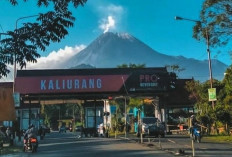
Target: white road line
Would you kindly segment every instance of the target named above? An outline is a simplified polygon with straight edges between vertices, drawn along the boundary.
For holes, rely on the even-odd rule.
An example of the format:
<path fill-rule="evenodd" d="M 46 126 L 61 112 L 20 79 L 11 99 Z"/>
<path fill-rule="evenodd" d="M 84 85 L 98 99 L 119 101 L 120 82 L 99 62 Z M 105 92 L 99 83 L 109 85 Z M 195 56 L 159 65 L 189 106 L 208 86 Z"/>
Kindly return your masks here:
<path fill-rule="evenodd" d="M 175 141 L 168 139 L 169 142 L 176 143 Z"/>
<path fill-rule="evenodd" d="M 190 148 L 192 147 L 189 145 L 184 145 L 185 147 Z"/>

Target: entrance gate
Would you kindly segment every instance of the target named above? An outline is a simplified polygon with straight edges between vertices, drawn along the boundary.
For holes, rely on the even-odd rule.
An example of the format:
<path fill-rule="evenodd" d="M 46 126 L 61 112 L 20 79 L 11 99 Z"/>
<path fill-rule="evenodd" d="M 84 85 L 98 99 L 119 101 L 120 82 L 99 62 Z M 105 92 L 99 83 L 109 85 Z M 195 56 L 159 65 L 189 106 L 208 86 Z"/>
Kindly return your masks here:
<path fill-rule="evenodd" d="M 166 68 L 118 68 L 96 69 L 70 69 L 48 70 L 18 70 L 15 82 L 15 92 L 20 93 L 21 104 L 27 104 L 24 102 L 28 102 L 28 109 L 35 102 L 41 104 L 45 104 L 47 102 L 59 103 L 65 100 L 70 101 L 79 101 L 84 102 L 85 112 L 85 128 L 93 128 L 96 130 L 97 126 L 102 123 L 106 126 L 106 119 L 103 115 L 104 112 L 110 112 L 109 105 L 107 108 L 107 101 L 109 97 L 113 98 L 121 96 L 134 97 L 148 97 L 152 99 L 158 97 L 162 102 L 158 108 L 161 110 L 165 105 L 165 101 L 162 101 L 166 99 L 170 90 L 172 90 L 172 85 L 176 78 L 175 74 L 167 72 Z M 86 103 L 90 100 L 96 103 Z M 103 103 L 99 103 L 99 99 Z M 166 116 L 164 112 L 162 116 Z M 21 127 L 23 125 L 21 120 Z M 17 109 L 20 110 L 21 106 Z"/>

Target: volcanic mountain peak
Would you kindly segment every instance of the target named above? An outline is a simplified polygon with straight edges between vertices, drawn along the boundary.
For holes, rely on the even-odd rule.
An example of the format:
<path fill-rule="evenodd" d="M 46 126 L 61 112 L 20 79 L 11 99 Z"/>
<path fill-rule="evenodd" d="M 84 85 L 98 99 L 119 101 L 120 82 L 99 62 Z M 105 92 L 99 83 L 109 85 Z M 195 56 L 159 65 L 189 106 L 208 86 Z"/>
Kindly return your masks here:
<path fill-rule="evenodd" d="M 146 67 L 163 67 L 167 65 L 179 65 L 179 67 L 185 69 L 178 74 L 180 78 L 191 78 L 193 77 L 197 80 L 202 80 L 200 81 L 208 80 L 208 62 L 185 57 L 181 56 L 169 56 L 158 52 L 154 50 L 144 43 L 138 39 L 127 33 L 116 33 L 108 32 L 101 35 L 96 39 L 87 47 L 83 50 L 64 63 L 63 67 L 68 68 L 75 67 L 81 64 L 88 64 L 94 67 L 99 68 L 115 68 L 119 65 L 126 64 L 145 64 Z M 213 78 L 221 80 L 227 67 L 228 66 L 217 60 L 212 60 L 212 68 L 214 71 Z"/>
<path fill-rule="evenodd" d="M 119 33 L 107 32 L 99 36 L 99 38 L 119 38 L 128 40 L 132 40 L 135 39 L 133 36 L 128 33 Z"/>

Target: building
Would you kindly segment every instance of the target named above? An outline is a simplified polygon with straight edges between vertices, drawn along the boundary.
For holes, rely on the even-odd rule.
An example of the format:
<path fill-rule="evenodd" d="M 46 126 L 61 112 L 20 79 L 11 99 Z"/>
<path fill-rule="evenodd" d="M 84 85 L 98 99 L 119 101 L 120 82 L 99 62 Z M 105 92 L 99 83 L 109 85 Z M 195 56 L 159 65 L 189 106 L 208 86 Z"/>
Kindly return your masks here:
<path fill-rule="evenodd" d="M 109 123 L 110 125 L 110 119 L 108 116 L 104 116 L 104 113 L 110 112 L 109 98 L 128 97 L 138 97 L 151 99 L 156 101 L 158 105 L 156 109 L 157 117 L 164 122 L 166 121 L 166 115 L 167 107 L 169 103 L 166 101 L 169 97 L 169 93 L 174 90 L 173 86 L 176 79 L 176 75 L 172 73 L 167 72 L 166 68 L 163 67 L 159 68 L 114 68 L 92 69 L 65 69 L 43 70 L 18 70 L 15 82 L 15 91 L 20 97 L 20 107 L 17 108 L 18 115 L 20 115 L 20 127 L 22 129 L 32 122 L 39 125 L 38 119 L 40 114 L 39 106 L 43 104 L 61 104 L 65 102 L 80 103 L 83 105 L 85 114 L 85 128 L 92 128 L 96 129 L 99 124 L 104 123 L 105 127 Z"/>

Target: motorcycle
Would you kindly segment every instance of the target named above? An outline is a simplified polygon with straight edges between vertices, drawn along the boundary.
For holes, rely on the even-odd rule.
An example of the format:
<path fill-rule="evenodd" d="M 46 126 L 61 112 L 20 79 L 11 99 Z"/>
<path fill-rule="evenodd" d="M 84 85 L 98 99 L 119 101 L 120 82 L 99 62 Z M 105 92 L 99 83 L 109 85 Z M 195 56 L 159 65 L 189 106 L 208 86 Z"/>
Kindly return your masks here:
<path fill-rule="evenodd" d="M 38 143 L 37 138 L 31 137 L 32 138 L 24 139 L 24 146 L 23 151 L 26 152 L 31 151 L 33 153 L 37 151 Z"/>
<path fill-rule="evenodd" d="M 196 140 L 199 144 L 201 141 L 201 133 L 200 128 L 196 127 L 193 127 L 191 130 L 190 137 L 192 137 L 195 142 Z"/>

